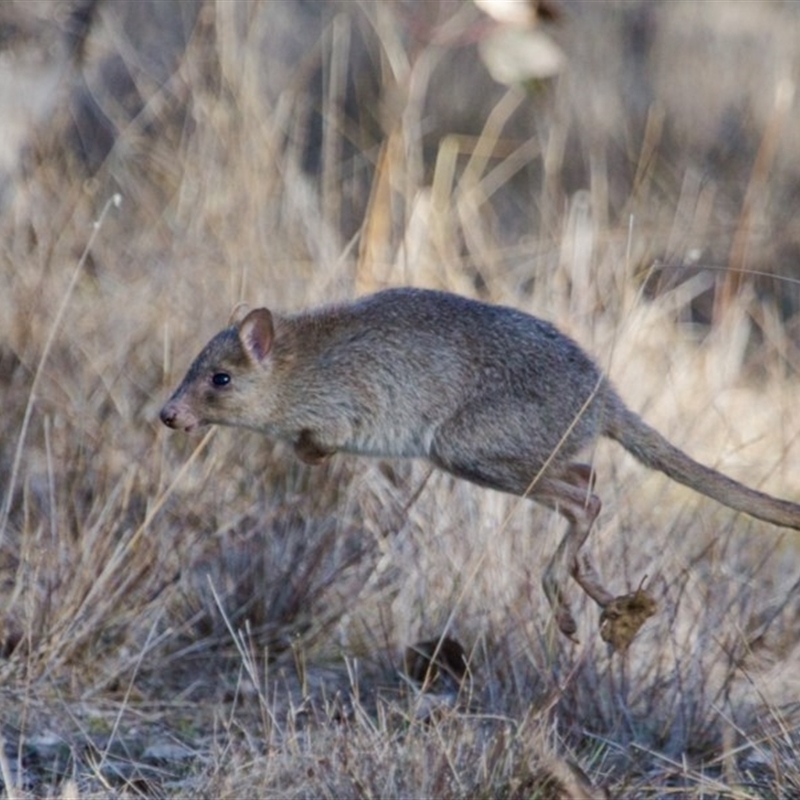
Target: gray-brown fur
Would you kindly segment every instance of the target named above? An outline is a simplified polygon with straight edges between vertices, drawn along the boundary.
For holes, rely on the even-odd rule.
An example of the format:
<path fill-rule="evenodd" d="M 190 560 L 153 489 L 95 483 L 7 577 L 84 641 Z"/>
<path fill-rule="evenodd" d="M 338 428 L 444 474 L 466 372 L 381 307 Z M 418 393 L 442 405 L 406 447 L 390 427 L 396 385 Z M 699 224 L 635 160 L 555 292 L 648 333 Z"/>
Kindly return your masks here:
<path fill-rule="evenodd" d="M 569 521 L 568 531 L 544 573 L 543 585 L 561 630 L 571 636 L 576 628 L 562 587 L 568 571 L 603 608 L 615 598 L 601 586 L 596 569 L 579 551 L 600 509 L 600 500 L 592 493 L 590 468 L 573 459 L 600 434 L 613 438 L 645 464 L 726 505 L 781 526 L 800 529 L 800 506 L 750 489 L 692 460 L 628 410 L 590 357 L 550 324 L 519 311 L 440 292 L 405 288 L 388 290 L 345 304 L 283 317 L 259 308 L 213 338 L 196 359 L 160 415 L 165 425 L 186 430 L 210 423 L 247 427 L 292 443 L 299 458 L 314 464 L 336 452 L 389 457 L 420 457 L 457 476 L 487 487 L 529 497 L 557 510 Z"/>

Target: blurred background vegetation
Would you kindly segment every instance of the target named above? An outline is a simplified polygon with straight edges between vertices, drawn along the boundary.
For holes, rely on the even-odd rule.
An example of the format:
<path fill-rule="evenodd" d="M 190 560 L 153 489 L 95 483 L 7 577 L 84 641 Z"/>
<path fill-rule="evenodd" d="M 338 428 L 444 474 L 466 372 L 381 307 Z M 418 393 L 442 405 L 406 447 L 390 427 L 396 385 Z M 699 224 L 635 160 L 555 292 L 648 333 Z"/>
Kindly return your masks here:
<path fill-rule="evenodd" d="M 560 537 L 554 515 L 408 464 L 337 459 L 317 471 L 296 463 L 286 448 L 239 431 L 218 431 L 200 440 L 166 432 L 157 410 L 198 349 L 241 301 L 288 310 L 404 283 L 441 288 L 513 305 L 549 318 L 596 355 L 629 403 L 689 453 L 747 483 L 795 500 L 800 479 L 800 221 L 800 106 L 794 92 L 800 69 L 800 5 L 788 0 L 685 2 L 666 0 L 385 0 L 6 0 L 0 8 L 0 724 L 4 742 L 0 772 L 6 796 L 245 796 L 575 797 L 580 796 L 799 796 L 796 659 L 800 628 L 795 543 L 790 535 L 732 514 L 650 475 L 613 448 L 592 453 L 605 506 L 591 546 L 608 581 L 624 593 L 647 581 L 660 606 L 625 656 L 609 654 L 597 636 L 597 611 L 580 600 L 580 646 L 556 638 L 538 584 L 542 564 Z M 455 661 L 427 688 L 402 672 L 405 648 L 443 636 L 457 643 Z"/>

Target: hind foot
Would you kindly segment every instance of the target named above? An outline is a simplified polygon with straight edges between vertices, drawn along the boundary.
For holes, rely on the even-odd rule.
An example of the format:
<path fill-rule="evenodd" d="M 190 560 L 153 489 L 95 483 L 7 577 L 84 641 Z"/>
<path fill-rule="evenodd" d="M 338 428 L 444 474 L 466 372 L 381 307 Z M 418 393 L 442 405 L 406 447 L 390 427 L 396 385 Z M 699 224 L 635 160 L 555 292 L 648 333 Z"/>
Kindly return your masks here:
<path fill-rule="evenodd" d="M 569 609 L 565 605 L 560 605 L 555 611 L 555 617 L 556 623 L 560 631 L 572 641 L 578 643 L 576 635 L 577 629 L 577 624 Z"/>

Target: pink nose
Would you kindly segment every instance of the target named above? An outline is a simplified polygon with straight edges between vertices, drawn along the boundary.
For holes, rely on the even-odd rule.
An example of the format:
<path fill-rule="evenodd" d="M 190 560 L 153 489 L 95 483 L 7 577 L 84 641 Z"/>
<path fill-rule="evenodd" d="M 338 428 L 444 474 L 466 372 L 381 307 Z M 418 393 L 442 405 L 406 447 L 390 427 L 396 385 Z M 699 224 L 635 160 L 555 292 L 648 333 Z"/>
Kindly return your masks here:
<path fill-rule="evenodd" d="M 160 413 L 160 418 L 163 423 L 170 428 L 190 432 L 199 426 L 201 422 L 191 408 L 190 408 L 180 399 L 172 398 L 165 404 Z"/>
<path fill-rule="evenodd" d="M 177 416 L 175 410 L 167 403 L 160 412 L 160 418 L 163 424 L 171 428 L 177 428 Z"/>

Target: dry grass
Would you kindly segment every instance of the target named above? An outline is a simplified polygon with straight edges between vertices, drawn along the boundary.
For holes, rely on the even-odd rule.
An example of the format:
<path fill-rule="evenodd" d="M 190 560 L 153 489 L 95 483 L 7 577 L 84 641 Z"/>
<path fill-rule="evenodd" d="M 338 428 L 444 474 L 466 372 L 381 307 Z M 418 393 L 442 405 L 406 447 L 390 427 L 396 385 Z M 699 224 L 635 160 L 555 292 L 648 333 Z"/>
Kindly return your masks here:
<path fill-rule="evenodd" d="M 340 456 L 321 469 L 297 464 L 288 449 L 244 432 L 218 430 L 197 439 L 169 432 L 157 420 L 159 406 L 200 345 L 224 323 L 237 301 L 292 309 L 392 283 L 441 287 L 520 307 L 549 317 L 599 357 L 631 405 L 689 453 L 750 484 L 796 500 L 800 474 L 797 350 L 772 309 L 744 292 L 727 303 L 724 319 L 703 338 L 677 318 L 708 285 L 703 275 L 646 301 L 642 281 L 652 262 L 652 244 L 704 221 L 665 216 L 663 191 L 640 182 L 632 225 L 590 213 L 604 184 L 554 207 L 552 179 L 533 191 L 532 201 L 550 225 L 538 235 L 508 245 L 498 195 L 523 168 L 536 175 L 543 153 L 536 137 L 504 144 L 506 119 L 528 99 L 517 89 L 500 96 L 477 141 L 443 136 L 431 158 L 418 135 L 435 47 L 404 53 L 388 19 L 371 19 L 400 107 L 382 138 L 369 123 L 334 126 L 326 133 L 318 183 L 301 169 L 304 96 L 287 91 L 273 108 L 258 94 L 257 24 L 240 40 L 232 3 L 209 4 L 179 72 L 192 123 L 178 130 L 167 109 L 161 121 L 170 132 L 150 147 L 132 125 L 95 179 L 84 182 L 46 156 L 19 178 L 0 239 L 0 656 L 0 773 L 6 797 L 702 797 L 800 796 L 797 663 L 800 626 L 796 536 L 729 512 L 650 473 L 605 442 L 593 454 L 604 508 L 589 545 L 609 585 L 622 595 L 645 581 L 660 606 L 624 657 L 611 654 L 597 636 L 599 614 L 574 591 L 581 643 L 577 647 L 556 635 L 539 584 L 542 565 L 558 541 L 562 523 L 545 510 L 455 481 L 415 464 L 366 462 Z M 447 635 L 465 646 L 469 678 L 422 694 L 400 672 L 406 646 Z M 342 16 L 318 46 L 330 79 L 319 110 L 334 119 L 351 23 Z M 367 184 L 371 193 L 360 235 L 347 238 L 347 192 Z M 353 150 L 373 166 L 368 175 L 353 174 Z M 105 208 L 115 190 L 122 194 L 121 208 Z"/>

